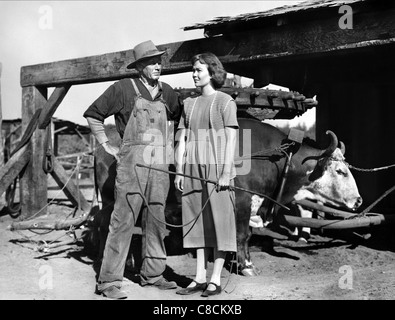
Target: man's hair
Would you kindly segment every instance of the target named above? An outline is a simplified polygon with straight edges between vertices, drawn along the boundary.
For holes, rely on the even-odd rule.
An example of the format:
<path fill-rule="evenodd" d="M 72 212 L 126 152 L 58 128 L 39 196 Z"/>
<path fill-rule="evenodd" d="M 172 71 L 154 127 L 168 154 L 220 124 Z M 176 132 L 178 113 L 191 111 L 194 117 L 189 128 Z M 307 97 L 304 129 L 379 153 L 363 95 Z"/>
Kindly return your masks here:
<path fill-rule="evenodd" d="M 198 55 L 193 56 L 191 60 L 191 64 L 194 65 L 196 61 L 198 61 L 203 64 L 207 65 L 208 70 L 210 75 L 212 78 L 212 82 L 215 89 L 217 89 L 221 88 L 224 84 L 226 79 L 227 73 L 224 68 L 222 64 L 216 55 L 210 52 L 205 52 L 207 53 L 196 54 Z"/>

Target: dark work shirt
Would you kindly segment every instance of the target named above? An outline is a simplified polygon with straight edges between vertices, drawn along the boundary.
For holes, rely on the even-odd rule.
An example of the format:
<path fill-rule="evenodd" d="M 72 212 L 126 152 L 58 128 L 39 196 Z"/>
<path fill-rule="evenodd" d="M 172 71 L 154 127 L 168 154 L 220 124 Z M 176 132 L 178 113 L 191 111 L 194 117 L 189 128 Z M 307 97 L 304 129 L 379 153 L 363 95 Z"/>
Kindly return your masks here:
<path fill-rule="evenodd" d="M 122 139 L 123 137 L 124 131 L 134 106 L 134 99 L 136 95 L 131 79 L 127 78 L 118 81 L 113 84 L 97 99 L 88 108 L 83 115 L 85 118 L 88 117 L 94 118 L 102 122 L 107 118 L 114 115 L 116 128 Z M 177 93 L 167 84 L 163 82 L 160 82 L 159 92 L 155 99 L 152 99 L 150 92 L 139 79 L 134 79 L 137 86 L 143 98 L 152 101 L 159 100 L 161 97 L 166 103 L 168 108 L 167 113 L 168 120 L 178 122 L 182 112 L 181 99 Z"/>

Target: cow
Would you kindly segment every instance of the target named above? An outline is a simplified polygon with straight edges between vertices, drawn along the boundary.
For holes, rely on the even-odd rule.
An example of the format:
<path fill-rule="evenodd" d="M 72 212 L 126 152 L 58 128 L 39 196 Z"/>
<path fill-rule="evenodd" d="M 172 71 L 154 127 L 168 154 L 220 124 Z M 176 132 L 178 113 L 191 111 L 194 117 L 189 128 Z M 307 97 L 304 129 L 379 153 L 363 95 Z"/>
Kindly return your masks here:
<path fill-rule="evenodd" d="M 279 215 L 281 211 L 270 199 L 276 198 L 284 168 L 286 156 L 289 152 L 293 153 L 287 177 L 281 196 L 277 201 L 288 206 L 293 201 L 307 198 L 337 207 L 343 207 L 354 210 L 361 205 L 362 200 L 354 179 L 344 160 L 344 144 L 339 150 L 337 136 L 330 131 L 331 142 L 328 148 L 320 149 L 311 141 L 306 140 L 299 144 L 290 144 L 286 134 L 275 127 L 254 119 L 244 118 L 238 118 L 239 126 L 238 150 L 243 150 L 242 156 L 235 161 L 238 174 L 235 179 L 237 238 L 237 261 L 242 274 L 249 276 L 256 274 L 249 252 L 249 241 L 251 237 L 254 218 L 263 219 L 265 225 L 259 229 L 263 229 L 273 223 L 273 218 Z M 101 257 L 108 231 L 109 222 L 114 202 L 115 169 L 116 165 L 115 159 L 106 153 L 103 148 L 97 148 L 95 155 L 95 181 L 102 198 L 102 209 L 98 219 L 100 239 L 99 260 Z M 179 201 L 179 196 L 171 195 L 176 192 L 172 187 L 167 202 Z M 284 144 L 291 145 L 285 150 L 278 151 L 279 147 Z M 302 216 L 312 214 L 300 207 Z M 249 155 L 244 154 L 245 150 L 253 156 L 249 161 Z M 267 199 L 256 194 L 267 195 Z M 241 189 L 257 192 L 247 192 Z M 171 202 L 166 204 L 171 207 Z M 176 221 L 174 217 L 168 217 Z"/>
<path fill-rule="evenodd" d="M 265 223 L 261 229 L 276 221 L 275 217 L 281 217 L 282 208 L 276 205 L 272 201 L 244 191 L 240 189 L 252 190 L 275 199 L 280 203 L 289 206 L 296 200 L 306 199 L 315 200 L 323 204 L 355 210 L 362 204 L 362 199 L 358 191 L 356 182 L 345 161 L 344 154 L 345 150 L 343 142 L 338 149 L 338 140 L 334 132 L 328 131 L 331 141 L 330 145 L 325 149 L 321 149 L 309 139 L 304 139 L 302 143 L 292 143 L 284 132 L 273 126 L 254 119 L 239 118 L 239 150 L 248 150 L 252 156 L 250 161 L 249 171 L 244 174 L 238 174 L 235 180 L 235 186 L 241 188 L 235 190 L 236 194 L 238 263 L 244 275 L 255 275 L 255 270 L 250 257 L 248 242 L 252 234 L 252 226 L 257 223 L 260 217 Z M 278 195 L 283 171 L 285 167 L 285 161 L 292 151 L 292 156 L 286 180 L 281 195 Z M 311 217 L 311 213 L 298 205 L 301 215 L 305 217 Z M 238 162 L 248 161 L 248 157 L 240 155 L 237 159 L 245 159 Z M 283 145 L 288 146 L 284 149 L 278 149 Z M 245 135 L 249 135 L 250 139 L 244 139 Z M 310 232 L 307 228 L 302 234 Z"/>

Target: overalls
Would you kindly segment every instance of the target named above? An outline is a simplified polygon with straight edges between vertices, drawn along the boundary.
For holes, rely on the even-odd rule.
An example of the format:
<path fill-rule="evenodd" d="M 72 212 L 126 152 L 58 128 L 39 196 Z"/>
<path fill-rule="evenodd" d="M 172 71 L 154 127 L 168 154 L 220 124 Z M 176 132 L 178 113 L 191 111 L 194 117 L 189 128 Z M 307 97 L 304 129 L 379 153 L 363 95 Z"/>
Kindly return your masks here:
<path fill-rule="evenodd" d="M 141 167 L 134 167 L 138 163 L 168 171 L 165 154 L 168 135 L 168 126 L 166 110 L 167 106 L 164 100 L 149 101 L 142 97 L 135 83 L 131 79 L 136 95 L 133 108 L 125 130 L 119 153 L 120 160 L 117 164 L 117 173 L 115 187 L 115 203 L 111 218 L 98 284 L 98 290 L 102 291 L 110 286 L 115 285 L 121 288 L 125 265 L 135 224 L 142 208 L 143 213 L 141 222 L 142 232 L 142 264 L 140 273 L 141 285 L 152 284 L 161 278 L 166 266 L 166 252 L 164 242 L 166 226 L 154 218 L 148 211 L 140 194 L 138 179 L 150 207 L 150 211 L 161 221 L 165 221 L 165 205 L 170 185 L 168 174 L 159 171 Z"/>

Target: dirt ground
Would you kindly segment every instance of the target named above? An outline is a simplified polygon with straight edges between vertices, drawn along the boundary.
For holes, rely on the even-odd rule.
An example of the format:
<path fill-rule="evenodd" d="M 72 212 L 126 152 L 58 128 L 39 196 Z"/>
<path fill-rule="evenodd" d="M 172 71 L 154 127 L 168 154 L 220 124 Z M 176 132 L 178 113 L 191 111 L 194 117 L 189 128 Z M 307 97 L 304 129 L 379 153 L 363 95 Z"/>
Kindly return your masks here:
<path fill-rule="evenodd" d="M 230 267 L 223 271 L 222 280 L 223 294 L 208 299 L 233 300 L 394 300 L 395 293 L 395 225 L 384 227 L 375 227 L 368 230 L 372 235 L 370 239 L 364 240 L 349 231 L 314 234 L 309 244 L 302 244 L 288 240 L 271 240 L 265 237 L 254 235 L 250 244 L 252 259 L 260 275 L 253 277 L 247 277 L 234 272 L 229 272 Z M 7 227 L 18 220 L 4 214 L 0 219 L 0 262 L 2 271 L 0 275 L 0 300 L 102 300 L 107 298 L 94 294 L 97 268 L 94 251 L 86 241 L 79 241 L 74 244 L 57 247 L 47 252 L 36 251 L 42 243 L 53 244 L 72 238 L 63 231 L 55 231 L 45 234 L 37 234 L 27 230 L 17 231 L 9 231 Z M 182 249 L 182 240 L 171 232 L 167 238 L 168 260 L 167 278 L 176 281 L 180 287 L 185 287 L 194 276 L 195 260 L 193 254 Z M 187 296 L 176 295 L 174 291 L 161 291 L 157 289 L 139 287 L 136 271 L 130 265 L 124 276 L 124 289 L 131 300 L 207 300 L 198 294 Z M 43 218 L 54 217 L 66 218 L 74 210 L 64 205 L 52 204 Z M 89 228 L 75 231 L 78 237 L 90 234 Z M 209 274 L 213 268 L 209 263 Z"/>

